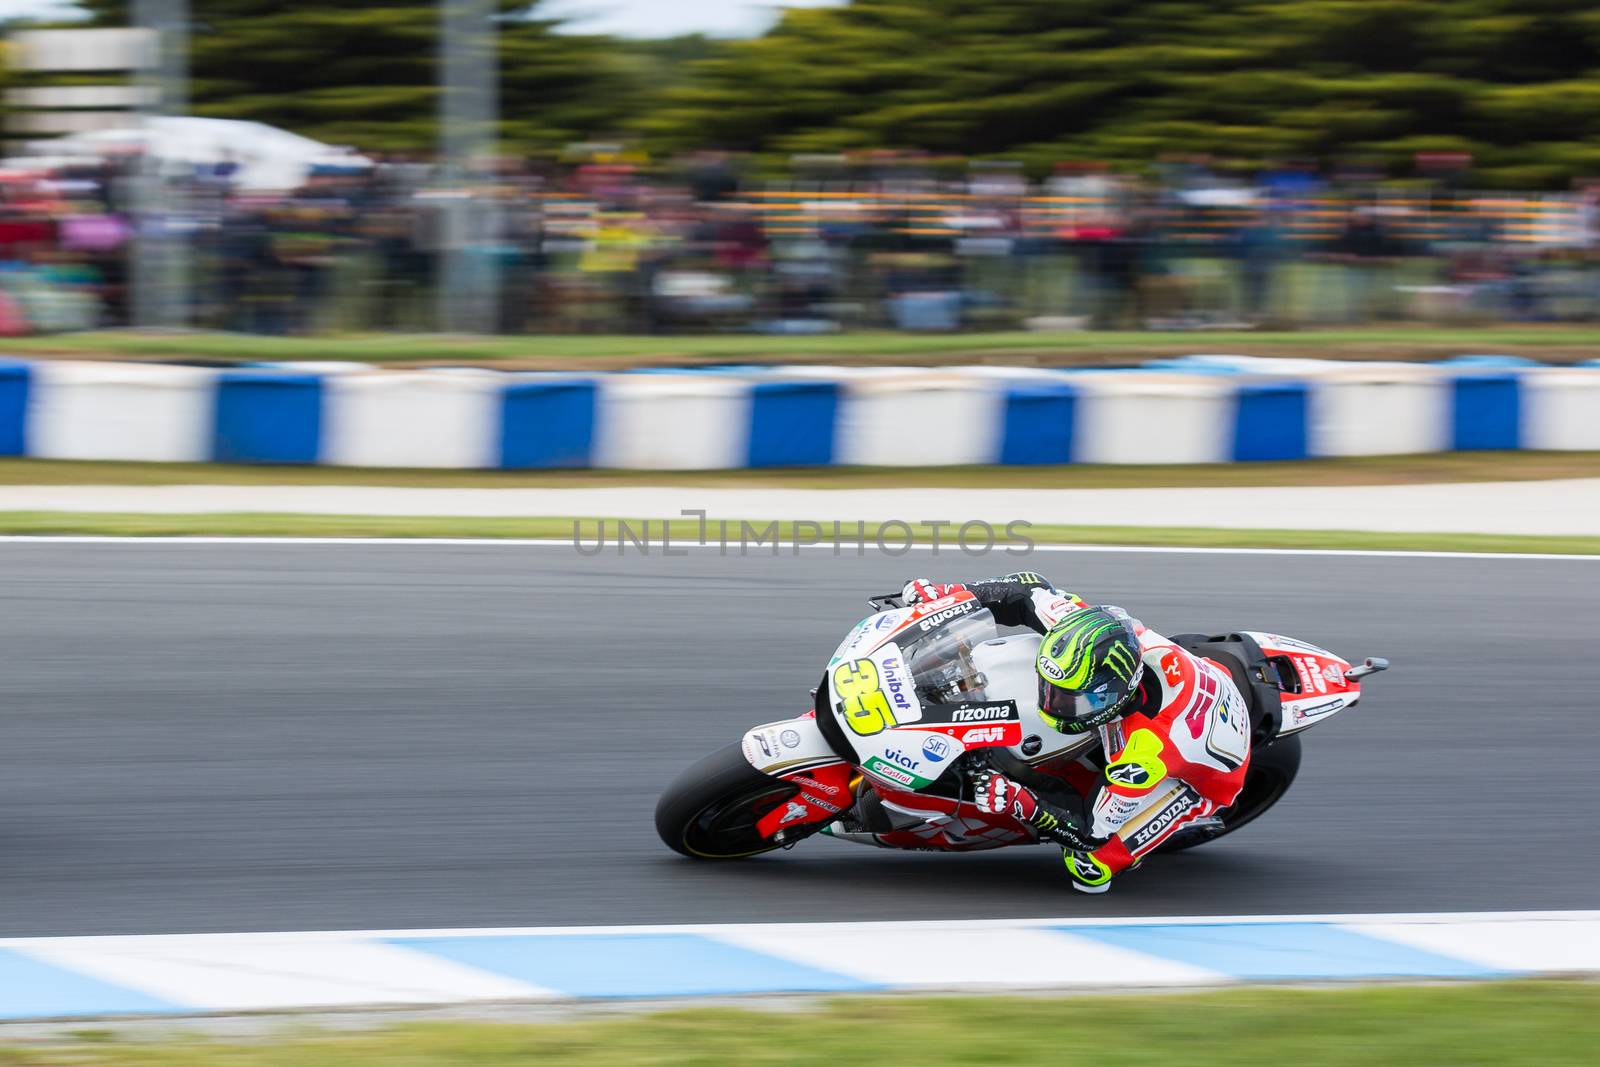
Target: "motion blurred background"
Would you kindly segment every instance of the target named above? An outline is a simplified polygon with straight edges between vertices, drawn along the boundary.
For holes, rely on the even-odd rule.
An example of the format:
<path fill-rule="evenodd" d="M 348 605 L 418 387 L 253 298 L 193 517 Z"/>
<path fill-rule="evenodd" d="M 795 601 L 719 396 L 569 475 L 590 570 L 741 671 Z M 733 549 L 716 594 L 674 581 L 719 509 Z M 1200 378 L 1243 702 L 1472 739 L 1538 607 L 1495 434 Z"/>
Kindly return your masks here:
<path fill-rule="evenodd" d="M 863 0 L 782 5 L 601 0 L 301 3 L 294 0 L 3 0 L 4 161 L 0 163 L 0 334 L 19 335 L 137 325 L 279 334 L 390 331 L 520 334 L 1145 329 L 1323 326 L 1381 322 L 1588 321 L 1599 315 L 1600 13 L 1582 0 L 991 0 Z"/>
<path fill-rule="evenodd" d="M 1549 912 L 1593 906 L 1600 830 L 1483 801 L 1487 782 L 1538 780 L 1544 808 L 1583 811 L 1592 777 L 1600 454 L 1600 6 L 1585 0 L 0 0 L 0 642 L 8 663 L 0 717 L 0 1020 L 500 999 L 881 988 L 798 984 L 788 958 L 731 964 L 720 941 L 700 974 L 676 934 L 635 958 L 628 938 L 599 935 L 511 990 L 455 968 L 435 986 L 396 945 L 295 941 L 293 931 L 580 928 L 633 923 L 790 925 L 872 918 L 890 940 L 840 950 L 838 970 L 918 983 L 937 950 L 967 990 L 1120 984 L 1030 933 L 946 949 L 912 921 L 1249 915 L 1225 926 L 1266 947 L 1232 953 L 1204 934 L 1192 958 L 1148 956 L 1159 982 L 1451 979 L 1430 989 L 1258 991 L 1088 1008 L 1130 1063 L 1594 1063 L 1600 984 L 1467 986 L 1462 976 L 1600 974 L 1600 913 Z M 1107 898 L 1069 893 L 1056 855 L 872 853 L 835 840 L 708 870 L 668 852 L 650 814 L 675 774 L 756 724 L 808 708 L 821 656 L 860 613 L 863 594 L 1021 567 L 1136 612 L 1158 632 L 1269 630 L 1396 664 L 1359 707 L 1319 730 L 1302 776 L 1270 819 L 1124 879 Z M 1104 1047 L 1063 1038 L 1083 1004 L 1013 998 L 738 1021 L 726 1014 L 561 1028 L 548 1058 L 475 1031 L 400 1031 L 359 1057 L 266 1049 L 272 1063 L 863 1063 L 912 1047 L 924 1063 L 1105 1061 Z M 0 1026 L 3 1063 L 267 1063 L 216 1044 L 129 1048 L 95 1029 L 24 1049 Z M 1367 936 L 1283 916 L 1441 912 L 1481 911 L 1469 928 Z M 548 938 L 516 935 L 503 958 L 543 966 Z M 1041 550 L 1024 559 L 991 543 L 1016 521 Z M 1486 840 L 1519 846 L 1485 863 Z"/>

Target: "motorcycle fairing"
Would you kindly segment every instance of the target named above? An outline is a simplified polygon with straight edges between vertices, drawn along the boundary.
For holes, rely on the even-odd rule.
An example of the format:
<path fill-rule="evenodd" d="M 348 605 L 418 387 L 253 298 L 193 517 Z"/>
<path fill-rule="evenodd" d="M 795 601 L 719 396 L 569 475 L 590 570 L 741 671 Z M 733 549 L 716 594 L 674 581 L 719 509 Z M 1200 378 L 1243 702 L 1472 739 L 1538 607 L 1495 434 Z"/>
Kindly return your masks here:
<path fill-rule="evenodd" d="M 1351 664 L 1333 652 L 1301 640 L 1273 633 L 1244 631 L 1260 645 L 1269 660 L 1286 666 L 1285 677 L 1278 679 L 1284 690 L 1281 695 L 1282 721 L 1277 735 L 1286 736 L 1308 728 L 1357 703 L 1360 697 L 1360 683 L 1345 676 Z"/>
<path fill-rule="evenodd" d="M 813 713 L 808 712 L 802 716 L 764 724 L 747 731 L 741 739 L 741 749 L 746 760 L 758 771 L 777 776 L 839 762 L 839 757 L 829 745 L 816 724 Z"/>
<path fill-rule="evenodd" d="M 854 787 L 859 778 L 852 765 L 835 758 L 834 762 L 804 771 L 789 771 L 782 778 L 797 787 L 799 791 L 769 811 L 756 822 L 756 830 L 765 837 L 771 837 L 780 831 L 820 823 L 831 823 L 855 801 Z"/>

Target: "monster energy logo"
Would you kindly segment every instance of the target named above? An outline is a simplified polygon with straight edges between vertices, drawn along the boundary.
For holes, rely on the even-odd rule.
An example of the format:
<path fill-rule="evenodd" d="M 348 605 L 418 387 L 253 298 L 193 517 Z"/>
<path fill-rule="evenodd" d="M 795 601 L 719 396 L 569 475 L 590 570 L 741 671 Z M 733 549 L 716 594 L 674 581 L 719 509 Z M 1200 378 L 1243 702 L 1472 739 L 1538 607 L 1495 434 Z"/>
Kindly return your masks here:
<path fill-rule="evenodd" d="M 1125 682 L 1131 681 L 1133 673 L 1137 665 L 1137 660 L 1130 648 L 1123 644 L 1115 644 L 1108 650 L 1104 664 L 1119 678 Z"/>

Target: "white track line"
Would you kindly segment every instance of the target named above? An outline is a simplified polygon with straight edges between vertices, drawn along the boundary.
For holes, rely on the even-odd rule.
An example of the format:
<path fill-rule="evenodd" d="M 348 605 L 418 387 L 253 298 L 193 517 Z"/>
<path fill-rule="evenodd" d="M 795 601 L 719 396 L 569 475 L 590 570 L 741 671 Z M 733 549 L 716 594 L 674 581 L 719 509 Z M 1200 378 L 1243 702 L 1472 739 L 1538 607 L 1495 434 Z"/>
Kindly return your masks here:
<path fill-rule="evenodd" d="M 310 546 L 545 547 L 575 548 L 571 540 L 540 538 L 438 538 L 175 535 L 0 535 L 0 545 L 13 544 L 258 545 Z M 1033 553 L 1096 553 L 1299 556 L 1374 558 L 1419 558 L 1481 560 L 1600 561 L 1600 554 L 1461 551 L 1118 545 L 1035 544 L 1025 552 L 1009 553 L 1000 548 L 983 555 L 964 554 L 955 546 L 939 546 L 944 554 L 979 560 L 998 553 L 1019 560 Z M 836 547 L 830 544 L 800 545 L 802 551 L 864 558 L 868 552 L 895 557 L 910 551 L 933 552 L 932 544 L 895 545 L 892 552 L 870 545 L 861 550 L 852 542 Z M 588 552 L 584 558 L 661 558 L 661 543 L 650 541 L 648 554 L 633 548 L 617 553 L 610 544 L 600 553 Z M 672 542 L 673 558 L 679 551 L 703 553 L 720 550 L 720 545 L 689 542 Z M 795 551 L 792 545 L 780 544 L 778 552 L 764 553 L 756 549 L 730 555 L 778 557 Z"/>

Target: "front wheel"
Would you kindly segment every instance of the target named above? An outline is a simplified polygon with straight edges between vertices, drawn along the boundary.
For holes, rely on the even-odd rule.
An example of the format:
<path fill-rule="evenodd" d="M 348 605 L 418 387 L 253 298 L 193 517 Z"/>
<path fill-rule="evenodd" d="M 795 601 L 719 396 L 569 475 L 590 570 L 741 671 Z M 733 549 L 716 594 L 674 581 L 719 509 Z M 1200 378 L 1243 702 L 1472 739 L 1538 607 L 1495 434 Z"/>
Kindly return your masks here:
<path fill-rule="evenodd" d="M 1235 831 L 1262 815 L 1282 797 L 1296 777 L 1301 761 L 1301 745 L 1299 736 L 1292 735 L 1278 739 L 1253 755 L 1243 787 L 1232 805 L 1217 814 L 1222 824 L 1177 833 L 1156 851 L 1161 852 L 1174 852 L 1196 847 Z"/>
<path fill-rule="evenodd" d="M 764 815 L 799 791 L 795 785 L 759 772 L 745 758 L 737 741 L 709 755 L 683 772 L 664 792 L 655 811 L 656 828 L 663 842 L 678 853 L 697 859 L 724 860 L 756 855 L 782 847 L 782 843 L 761 836 L 755 825 Z"/>

